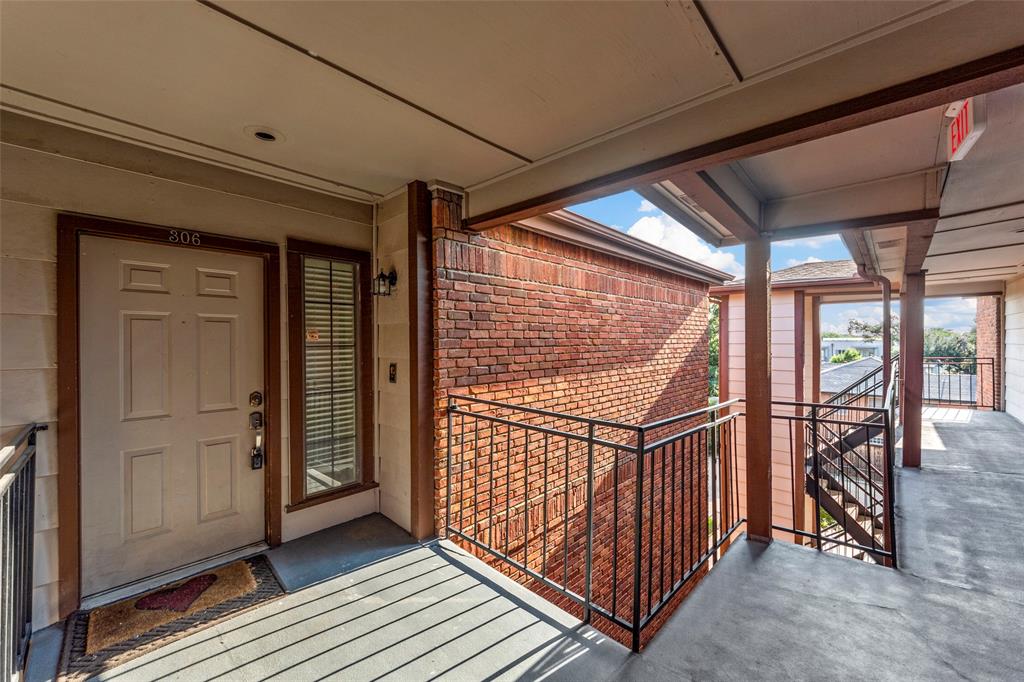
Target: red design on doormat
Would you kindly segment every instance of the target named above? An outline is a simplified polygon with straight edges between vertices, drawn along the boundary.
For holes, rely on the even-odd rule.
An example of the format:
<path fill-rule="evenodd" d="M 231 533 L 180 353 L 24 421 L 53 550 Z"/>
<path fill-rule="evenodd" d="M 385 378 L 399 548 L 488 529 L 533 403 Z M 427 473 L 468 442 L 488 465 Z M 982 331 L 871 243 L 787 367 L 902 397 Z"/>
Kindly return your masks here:
<path fill-rule="evenodd" d="M 177 587 L 161 590 L 142 597 L 135 604 L 136 608 L 142 610 L 170 610 L 178 612 L 185 612 L 202 593 L 206 591 L 217 579 L 216 574 L 204 574 L 192 578 Z"/>

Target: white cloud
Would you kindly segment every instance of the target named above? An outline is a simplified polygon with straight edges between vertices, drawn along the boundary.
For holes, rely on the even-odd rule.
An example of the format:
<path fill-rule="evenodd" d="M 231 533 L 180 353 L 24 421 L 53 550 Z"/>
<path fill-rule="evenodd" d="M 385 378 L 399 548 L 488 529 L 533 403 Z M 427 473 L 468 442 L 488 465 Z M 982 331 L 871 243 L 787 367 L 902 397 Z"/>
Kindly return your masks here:
<path fill-rule="evenodd" d="M 975 324 L 976 298 L 954 298 L 952 299 L 930 299 L 926 301 L 924 325 L 926 329 L 933 328 L 943 328 L 959 332 L 969 331 Z M 875 304 L 866 303 L 849 307 L 844 304 L 822 306 L 821 331 L 847 334 L 849 321 L 853 319 L 880 324 L 882 315 L 881 303 Z M 895 320 L 899 317 L 898 305 L 894 302 L 892 314 Z"/>
<path fill-rule="evenodd" d="M 975 325 L 976 307 L 977 300 L 973 298 L 964 298 L 960 299 L 942 299 L 926 301 L 925 310 L 925 328 L 939 327 L 961 332 L 968 331 Z"/>
<path fill-rule="evenodd" d="M 734 254 L 716 249 L 701 240 L 697 236 L 663 213 L 657 215 L 645 216 L 636 221 L 627 231 L 629 235 L 730 274 L 742 276 L 743 268 Z"/>
<path fill-rule="evenodd" d="M 823 262 L 823 259 L 813 256 L 809 256 L 803 260 L 792 258 L 787 260 L 786 267 L 792 267 L 804 264 L 812 263 L 816 263 Z"/>
<path fill-rule="evenodd" d="M 844 307 L 837 311 L 834 309 L 830 310 L 828 305 L 824 306 L 822 310 L 821 331 L 834 333 L 847 334 L 849 321 L 854 319 L 871 323 L 880 323 L 882 319 L 882 305 L 878 304 L 866 304 L 848 308 Z"/>
<path fill-rule="evenodd" d="M 813 237 L 798 239 L 779 241 L 773 243 L 774 246 L 783 247 L 800 247 L 814 249 L 818 249 L 829 244 L 839 242 L 841 237 L 837 234 L 830 234 L 817 237 Z"/>
<path fill-rule="evenodd" d="M 642 213 L 654 213 L 660 210 L 651 202 L 646 199 L 643 199 L 640 204 L 637 210 Z"/>

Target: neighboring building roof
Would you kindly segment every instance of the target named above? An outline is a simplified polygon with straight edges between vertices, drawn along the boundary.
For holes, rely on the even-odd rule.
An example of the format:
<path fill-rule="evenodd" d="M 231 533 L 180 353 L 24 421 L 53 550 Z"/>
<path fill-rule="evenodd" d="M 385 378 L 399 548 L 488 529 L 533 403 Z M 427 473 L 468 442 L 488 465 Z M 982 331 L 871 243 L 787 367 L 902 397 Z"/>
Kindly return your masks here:
<path fill-rule="evenodd" d="M 685 276 L 716 286 L 730 282 L 733 276 L 644 241 L 616 229 L 567 210 L 559 210 L 542 216 L 515 221 L 516 226 L 560 240 Z"/>
<path fill-rule="evenodd" d="M 772 272 L 772 282 L 777 283 L 793 281 L 799 281 L 837 279 L 848 279 L 859 278 L 856 263 L 852 260 L 836 260 L 832 261 L 810 262 Z"/>
<path fill-rule="evenodd" d="M 772 272 L 772 279 L 771 283 L 773 288 L 791 288 L 808 284 L 849 285 L 861 285 L 869 281 L 859 276 L 857 266 L 853 260 L 834 260 L 805 263 Z M 714 288 L 711 293 L 721 293 L 742 290 L 744 283 L 744 279 L 738 279 L 723 286 Z"/>
<path fill-rule="evenodd" d="M 883 365 L 880 357 L 867 357 L 860 360 L 847 363 L 822 367 L 820 375 L 820 392 L 833 394 L 839 392 Z"/>

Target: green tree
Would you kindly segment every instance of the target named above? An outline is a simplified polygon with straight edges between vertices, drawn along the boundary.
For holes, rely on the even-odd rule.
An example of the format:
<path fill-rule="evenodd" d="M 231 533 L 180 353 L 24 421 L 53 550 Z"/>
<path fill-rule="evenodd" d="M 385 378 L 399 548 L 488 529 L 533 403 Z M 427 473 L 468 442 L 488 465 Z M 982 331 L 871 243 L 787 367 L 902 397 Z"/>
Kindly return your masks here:
<path fill-rule="evenodd" d="M 930 328 L 925 330 L 924 339 L 924 356 L 929 357 L 936 357 L 959 358 L 973 357 L 976 353 L 976 329 L 967 332 L 961 333 L 942 328 Z"/>
<path fill-rule="evenodd" d="M 715 397 L 719 396 L 719 366 L 720 344 L 720 306 L 716 303 L 711 303 L 710 307 L 708 327 L 709 343 L 709 370 L 710 381 L 709 392 L 710 396 Z"/>
<path fill-rule="evenodd" d="M 849 335 L 866 339 L 880 339 L 883 335 L 883 326 L 881 322 L 876 323 L 853 319 L 848 322 L 848 331 Z M 890 331 L 892 343 L 896 346 L 899 336 L 899 319 L 894 317 L 891 321 Z"/>
<path fill-rule="evenodd" d="M 857 350 L 853 348 L 847 348 L 835 354 L 830 358 L 829 362 L 835 364 L 839 364 L 851 362 L 862 359 L 861 353 Z"/>

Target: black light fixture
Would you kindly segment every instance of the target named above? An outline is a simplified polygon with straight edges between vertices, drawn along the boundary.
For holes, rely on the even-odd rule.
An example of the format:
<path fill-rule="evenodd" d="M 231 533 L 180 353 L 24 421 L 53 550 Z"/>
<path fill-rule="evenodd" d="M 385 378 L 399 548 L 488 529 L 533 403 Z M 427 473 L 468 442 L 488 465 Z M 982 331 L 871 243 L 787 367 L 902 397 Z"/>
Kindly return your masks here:
<path fill-rule="evenodd" d="M 373 279 L 373 294 L 379 296 L 390 296 L 393 288 L 397 283 L 398 276 L 396 270 L 392 267 L 389 273 L 385 274 L 383 270 Z"/>

